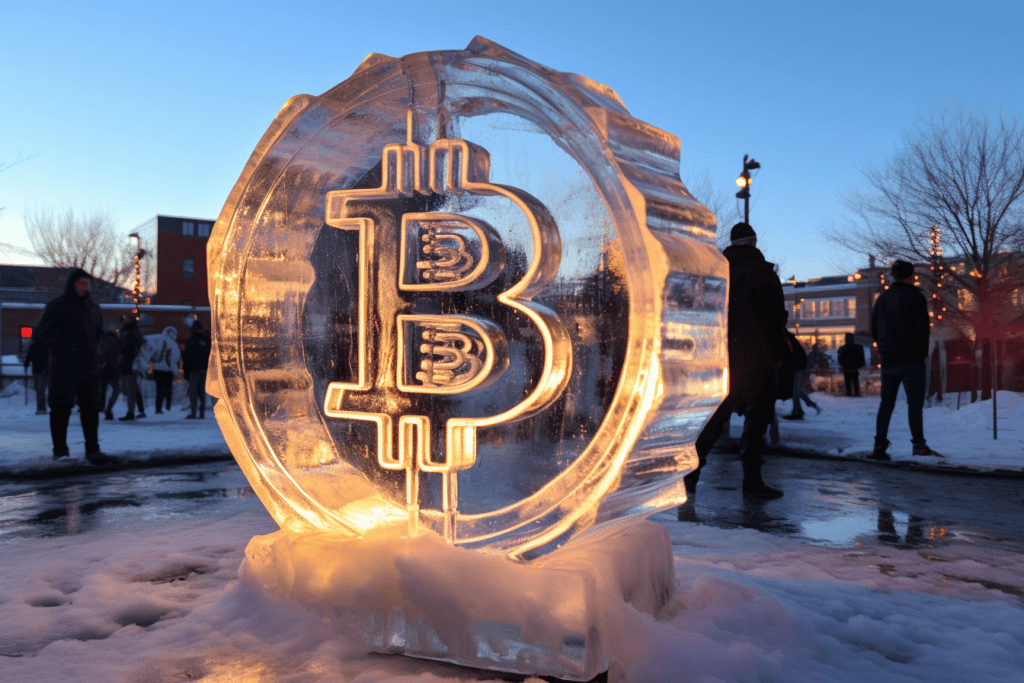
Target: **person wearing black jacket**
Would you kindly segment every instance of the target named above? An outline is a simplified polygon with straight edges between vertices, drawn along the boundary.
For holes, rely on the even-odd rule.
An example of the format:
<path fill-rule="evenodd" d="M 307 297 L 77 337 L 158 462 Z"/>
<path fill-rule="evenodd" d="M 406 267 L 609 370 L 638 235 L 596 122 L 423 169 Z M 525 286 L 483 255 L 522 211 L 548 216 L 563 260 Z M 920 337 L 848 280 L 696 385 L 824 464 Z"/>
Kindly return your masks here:
<path fill-rule="evenodd" d="M 692 498 L 708 453 L 734 412 L 743 412 L 744 419 L 740 453 L 743 468 L 743 495 L 766 499 L 782 497 L 784 491 L 764 484 L 761 473 L 765 433 L 773 417 L 779 368 L 789 352 L 785 334 L 788 316 L 780 281 L 772 265 L 756 247 L 756 233 L 747 223 L 738 223 L 731 229 L 731 245 L 723 251 L 729 262 L 730 276 L 728 312 L 729 394 L 711 417 L 698 437 L 695 445 L 699 461 L 698 469 L 685 476 L 685 482 L 688 494 Z M 687 513 L 680 507 L 680 517 Z"/>
<path fill-rule="evenodd" d="M 838 350 L 838 363 L 843 368 L 846 397 L 860 397 L 859 369 L 866 365 L 863 346 L 855 342 L 853 333 L 845 333 L 845 343 Z"/>
<path fill-rule="evenodd" d="M 191 326 L 192 334 L 186 342 L 182 357 L 183 371 L 189 382 L 188 390 L 191 412 L 185 419 L 196 419 L 198 406 L 198 419 L 205 419 L 206 399 L 205 386 L 210 350 L 210 344 L 201 322 L 197 318 Z"/>
<path fill-rule="evenodd" d="M 40 341 L 49 352 L 49 389 L 50 425 L 54 458 L 68 457 L 67 430 L 73 406 L 77 400 L 85 443 L 86 459 L 95 464 L 105 463 L 108 459 L 100 450 L 98 439 L 99 389 L 100 383 L 97 350 L 102 333 L 102 316 L 99 306 L 90 297 L 92 276 L 77 267 L 69 276 L 64 293 L 47 303 L 40 320 L 37 332 Z"/>
<path fill-rule="evenodd" d="M 121 389 L 126 398 L 127 412 L 119 421 L 135 421 L 135 405 L 138 404 L 139 417 L 145 416 L 141 393 L 138 388 L 136 375 L 133 369 L 133 365 L 145 342 L 142 334 L 138 327 L 138 320 L 133 316 L 122 316 L 122 326 L 119 339 L 120 343 L 118 367 L 122 383 Z"/>
<path fill-rule="evenodd" d="M 49 359 L 47 350 L 43 344 L 39 342 L 38 331 L 33 334 L 33 339 L 26 354 L 23 365 L 27 369 L 31 366 L 37 406 L 36 415 L 47 415 L 46 400 L 48 377 L 48 367 Z"/>
<path fill-rule="evenodd" d="M 100 376 L 101 385 L 100 400 L 101 407 L 105 405 L 104 412 L 106 420 L 113 420 L 112 408 L 115 404 L 120 393 L 120 377 L 118 369 L 119 343 L 117 332 L 107 331 L 99 344 Z M 111 391 L 109 401 L 107 397 L 107 391 L 109 387 Z"/>
<path fill-rule="evenodd" d="M 926 297 L 914 286 L 914 266 L 909 262 L 897 260 L 890 269 L 895 282 L 879 296 L 872 311 L 871 328 L 881 359 L 881 402 L 877 416 L 874 449 L 869 459 L 889 461 L 887 448 L 890 444 L 887 438 L 888 428 L 900 385 L 905 389 L 914 455 L 934 455 L 926 443 L 923 431 L 923 407 L 926 384 L 926 360 L 928 353 L 930 328 Z"/>

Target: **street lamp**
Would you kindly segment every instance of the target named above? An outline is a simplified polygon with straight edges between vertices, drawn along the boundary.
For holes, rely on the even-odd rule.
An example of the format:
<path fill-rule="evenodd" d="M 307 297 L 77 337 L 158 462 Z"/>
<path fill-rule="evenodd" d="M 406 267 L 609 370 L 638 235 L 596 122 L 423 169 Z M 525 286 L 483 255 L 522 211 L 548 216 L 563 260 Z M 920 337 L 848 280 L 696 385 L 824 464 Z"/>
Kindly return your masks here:
<path fill-rule="evenodd" d="M 131 233 L 128 236 L 136 241 L 136 250 L 133 261 L 134 269 L 134 280 L 132 288 L 133 306 L 132 314 L 135 320 L 139 320 L 139 312 L 138 308 L 141 291 L 141 260 L 147 253 L 141 246 L 141 236 L 137 233 Z"/>
<path fill-rule="evenodd" d="M 752 180 L 750 171 L 755 170 L 760 168 L 760 164 L 751 158 L 748 161 L 748 155 L 744 155 L 743 160 L 743 169 L 739 177 L 737 178 L 736 183 L 741 189 L 735 196 L 744 200 L 744 222 L 749 224 L 749 209 L 750 187 Z"/>

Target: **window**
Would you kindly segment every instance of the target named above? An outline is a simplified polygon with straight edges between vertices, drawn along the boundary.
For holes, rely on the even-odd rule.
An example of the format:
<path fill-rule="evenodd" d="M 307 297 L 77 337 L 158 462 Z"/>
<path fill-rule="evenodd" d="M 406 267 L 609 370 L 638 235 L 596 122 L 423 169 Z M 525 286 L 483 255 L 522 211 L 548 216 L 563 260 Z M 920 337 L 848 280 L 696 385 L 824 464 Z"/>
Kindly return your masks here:
<path fill-rule="evenodd" d="M 823 300 L 819 302 L 820 304 L 820 317 L 825 318 L 830 316 L 830 300 Z"/>
<path fill-rule="evenodd" d="M 805 317 L 810 318 L 817 318 L 817 311 L 816 306 L 817 302 L 812 300 L 813 301 L 805 301 L 803 305 L 804 309 Z"/>
<path fill-rule="evenodd" d="M 199 222 L 201 223 L 197 223 L 198 237 L 209 237 L 210 233 L 211 225 L 208 223 Z"/>
<path fill-rule="evenodd" d="M 182 278 L 194 278 L 194 259 L 186 258 L 182 260 Z"/>
<path fill-rule="evenodd" d="M 799 320 L 801 317 L 801 304 L 798 302 L 794 302 L 792 309 L 792 318 L 795 320 Z"/>
<path fill-rule="evenodd" d="M 848 298 L 847 301 L 847 317 L 855 318 L 857 314 L 857 309 L 856 298 Z"/>
<path fill-rule="evenodd" d="M 182 234 L 186 236 L 194 236 L 195 232 L 195 224 L 191 221 L 182 221 Z"/>

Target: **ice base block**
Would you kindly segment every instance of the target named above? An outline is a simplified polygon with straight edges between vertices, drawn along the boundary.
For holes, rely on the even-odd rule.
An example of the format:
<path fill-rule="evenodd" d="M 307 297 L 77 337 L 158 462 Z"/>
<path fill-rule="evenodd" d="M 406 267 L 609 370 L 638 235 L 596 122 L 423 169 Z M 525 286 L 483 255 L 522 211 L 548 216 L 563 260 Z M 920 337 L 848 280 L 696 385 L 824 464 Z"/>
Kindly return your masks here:
<path fill-rule="evenodd" d="M 380 533 L 354 540 L 323 534 L 296 535 L 283 531 L 250 539 L 240 573 L 242 579 L 308 607 L 337 632 L 376 651 L 451 662 L 464 666 L 586 681 L 614 665 L 617 636 L 623 625 L 623 609 L 655 614 L 671 599 L 674 587 L 674 569 L 670 538 L 665 528 L 653 522 L 632 520 L 582 535 L 537 561 L 524 562 L 454 547 L 430 531 L 416 536 Z"/>

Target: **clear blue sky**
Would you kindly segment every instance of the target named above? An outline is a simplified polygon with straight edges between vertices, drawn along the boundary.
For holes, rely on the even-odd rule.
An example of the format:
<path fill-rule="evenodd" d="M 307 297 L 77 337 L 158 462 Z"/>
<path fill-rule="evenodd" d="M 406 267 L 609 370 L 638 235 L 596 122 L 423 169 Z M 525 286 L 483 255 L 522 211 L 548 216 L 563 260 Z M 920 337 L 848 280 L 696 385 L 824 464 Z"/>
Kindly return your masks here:
<path fill-rule="evenodd" d="M 782 275 L 806 279 L 861 265 L 861 256 L 834 254 L 821 236 L 821 226 L 841 218 L 838 195 L 860 182 L 859 167 L 881 161 L 899 145 L 901 133 L 921 114 L 958 101 L 972 109 L 1024 113 L 1024 2 L 652 2 L 421 2 L 102 2 L 40 2 L 7 3 L 0 20 L 0 164 L 21 155 L 33 157 L 0 175 L 0 240 L 28 246 L 22 223 L 25 208 L 110 209 L 126 231 L 158 213 L 215 218 L 250 153 L 283 102 L 299 93 L 319 94 L 345 79 L 370 51 L 399 56 L 416 51 L 462 48 L 478 33 L 549 67 L 583 74 L 616 90 L 633 115 L 681 137 L 683 177 L 706 168 L 731 197 L 745 152 L 763 163 L 753 186 L 752 218 L 768 258 L 784 262 Z M 27 262 L 23 257 L 0 253 L 0 262 Z"/>

